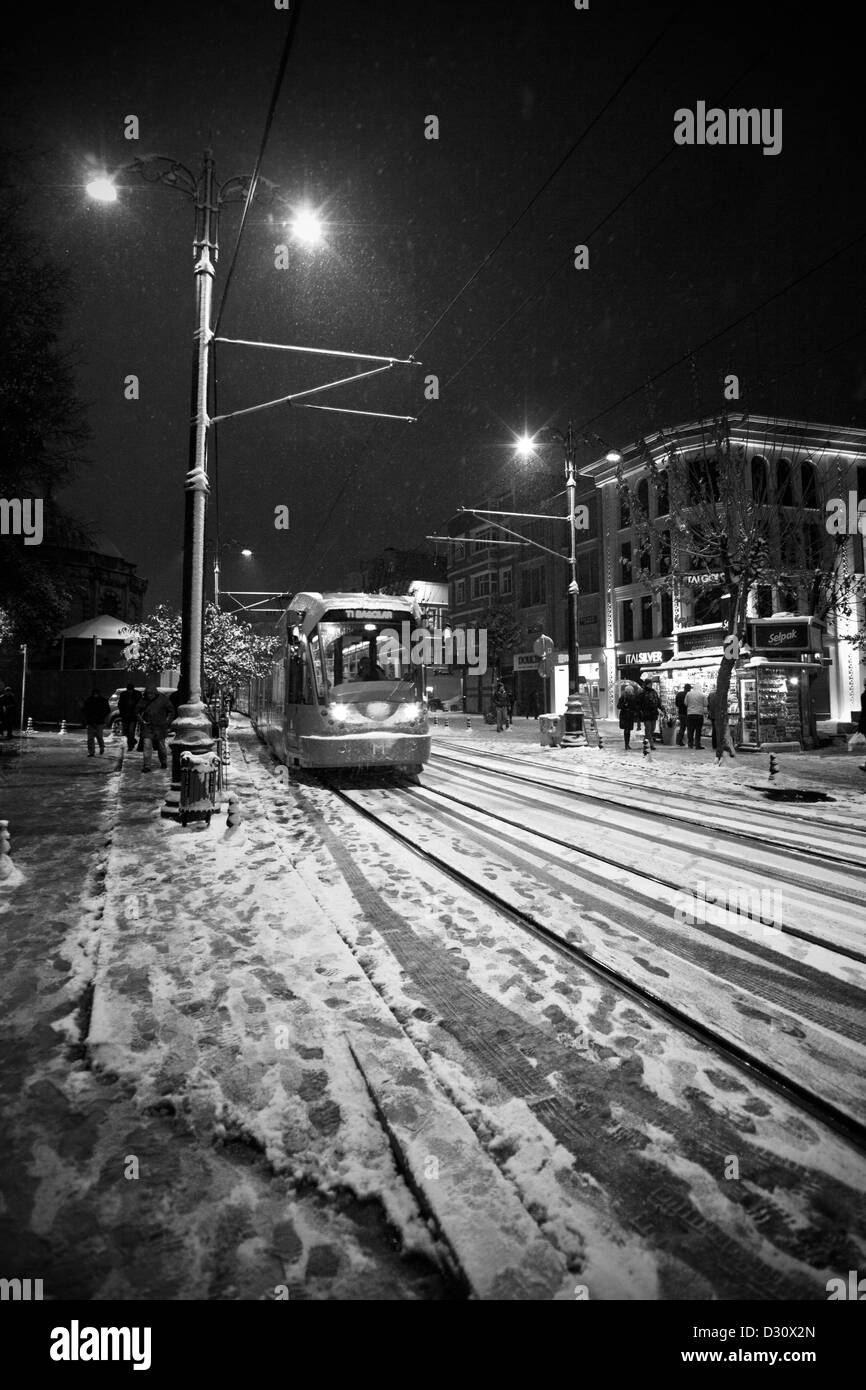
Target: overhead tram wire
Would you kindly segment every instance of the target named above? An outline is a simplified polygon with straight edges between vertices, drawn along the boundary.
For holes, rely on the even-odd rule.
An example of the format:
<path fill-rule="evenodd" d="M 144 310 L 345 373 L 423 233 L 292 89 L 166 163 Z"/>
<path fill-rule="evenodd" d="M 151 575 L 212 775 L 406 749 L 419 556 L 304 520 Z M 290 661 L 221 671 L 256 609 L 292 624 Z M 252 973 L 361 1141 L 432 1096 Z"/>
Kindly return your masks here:
<path fill-rule="evenodd" d="M 420 340 L 410 355 L 416 357 L 439 326 L 496 255 L 506 241 L 562 170 L 573 155 L 669 32 L 686 8 L 686 3 L 681 3 L 667 22 L 561 158 L 521 211 L 512 221 L 490 251 L 485 256 L 461 288 L 452 298 Z M 332 503 L 302 562 L 303 568 L 329 522 L 334 510 L 341 500 L 349 483 L 372 446 L 378 426 L 374 426 L 367 441 L 347 473 Z M 401 431 L 385 458 L 390 458 L 403 435 Z M 419 409 L 416 422 L 421 419 L 430 402 Z"/>
<path fill-rule="evenodd" d="M 293 0 L 282 52 L 273 85 L 259 149 L 246 197 L 219 304 L 210 345 L 212 368 L 211 376 L 214 410 L 214 417 L 219 414 L 218 401 L 217 346 L 216 342 L 251 204 L 254 198 L 268 142 L 304 0 Z M 219 473 L 218 464 L 218 427 L 214 425 L 212 433 L 212 457 L 213 499 L 217 548 L 220 544 Z"/>
<path fill-rule="evenodd" d="M 553 279 L 571 262 L 572 254 L 570 250 L 568 254 L 553 270 L 538 287 L 527 296 L 446 381 L 443 389 L 447 389 L 532 300 L 544 292 Z M 675 152 L 673 144 L 624 195 L 588 234 L 589 239 L 596 235 L 606 224 L 641 188 Z M 345 492 L 346 488 L 372 445 L 376 427 L 349 469 L 334 499 L 326 517 L 305 556 L 302 565 L 306 565 L 308 559 Z M 768 50 L 764 50 L 729 84 L 718 100 L 722 103 L 728 96 L 766 58 Z M 383 458 L 383 462 L 387 463 L 394 453 L 403 436 L 401 432 Z M 449 310 L 474 280 L 474 274 L 458 295 L 450 302 Z M 432 402 L 428 402 L 419 409 L 416 422 L 421 420 Z M 417 353 L 430 336 L 431 330 L 421 340 L 413 355 Z M 523 217 L 522 213 L 512 224 L 511 231 Z M 499 248 L 506 238 L 502 238 L 495 249 Z M 645 60 L 651 50 L 647 50 L 641 62 Z M 537 199 L 537 193 L 530 202 L 529 207 Z M 557 171 L 564 165 L 564 159 L 557 167 Z M 631 77 L 637 69 L 638 65 L 630 72 Z M 440 316 L 436 323 L 440 323 L 444 315 Z M 332 542 L 325 554 L 334 546 Z"/>

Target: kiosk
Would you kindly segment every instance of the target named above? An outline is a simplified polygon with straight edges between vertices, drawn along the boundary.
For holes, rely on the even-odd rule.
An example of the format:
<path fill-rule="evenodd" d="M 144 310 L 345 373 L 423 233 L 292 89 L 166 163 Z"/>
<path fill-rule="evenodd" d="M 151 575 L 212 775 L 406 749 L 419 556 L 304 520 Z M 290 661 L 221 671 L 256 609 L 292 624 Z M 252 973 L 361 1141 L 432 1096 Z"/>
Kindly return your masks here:
<path fill-rule="evenodd" d="M 739 716 L 738 747 L 742 750 L 781 751 L 814 747 L 818 741 L 811 685 L 823 670 L 827 660 L 823 654 L 824 624 L 812 617 L 777 615 L 772 618 L 751 620 L 748 625 L 751 657 L 746 665 L 736 670 Z"/>

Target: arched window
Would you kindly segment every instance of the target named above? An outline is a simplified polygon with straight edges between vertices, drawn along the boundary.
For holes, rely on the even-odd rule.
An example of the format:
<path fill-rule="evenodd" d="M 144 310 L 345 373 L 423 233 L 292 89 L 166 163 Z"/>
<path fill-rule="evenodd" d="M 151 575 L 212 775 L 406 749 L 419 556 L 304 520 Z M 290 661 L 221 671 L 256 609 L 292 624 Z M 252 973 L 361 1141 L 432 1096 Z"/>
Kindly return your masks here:
<path fill-rule="evenodd" d="M 753 499 L 758 502 L 766 502 L 767 492 L 767 467 L 766 460 L 760 456 L 754 456 L 751 461 L 750 468 L 751 492 Z"/>
<path fill-rule="evenodd" d="M 661 517 L 668 514 L 670 509 L 669 490 L 669 480 L 667 471 L 663 471 L 657 475 L 657 516 Z"/>
<path fill-rule="evenodd" d="M 801 485 L 803 506 L 807 508 L 817 508 L 819 504 L 818 500 L 817 473 L 815 466 L 809 459 L 801 463 Z"/>
<path fill-rule="evenodd" d="M 790 460 L 783 458 L 779 458 L 776 467 L 776 485 L 777 505 L 782 506 L 793 506 L 795 502 L 793 487 L 793 472 Z"/>

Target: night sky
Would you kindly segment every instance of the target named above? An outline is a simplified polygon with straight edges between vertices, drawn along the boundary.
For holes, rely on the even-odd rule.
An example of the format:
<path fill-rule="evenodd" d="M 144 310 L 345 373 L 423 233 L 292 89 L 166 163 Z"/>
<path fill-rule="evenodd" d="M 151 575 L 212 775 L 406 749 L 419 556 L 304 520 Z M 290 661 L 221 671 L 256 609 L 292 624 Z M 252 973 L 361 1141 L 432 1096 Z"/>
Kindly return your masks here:
<path fill-rule="evenodd" d="M 289 270 L 274 269 L 274 247 L 289 238 L 262 206 L 251 210 L 221 326 L 226 335 L 406 357 L 416 351 L 424 367 L 402 368 L 323 396 L 320 403 L 422 416 L 415 425 L 282 407 L 218 427 L 221 536 L 255 551 L 244 563 L 228 543 L 222 559 L 224 588 L 339 587 L 361 558 L 439 530 L 458 504 L 480 503 L 514 468 L 512 433 L 569 420 L 612 444 L 722 408 L 722 376 L 739 375 L 742 409 L 866 427 L 862 77 L 856 36 L 843 6 L 625 5 L 611 1 L 528 3 L 305 0 L 261 172 L 295 204 L 312 203 L 327 219 L 326 246 L 314 252 L 292 244 Z M 130 180 L 113 206 L 89 202 L 82 187 L 97 165 L 112 171 L 138 154 L 168 154 L 197 171 L 203 147 L 212 143 L 220 181 L 252 172 L 289 18 L 270 0 L 239 3 L 33 6 L 21 12 L 6 63 L 3 145 L 25 158 L 28 221 L 73 279 L 67 330 L 92 431 L 88 466 L 64 500 L 120 548 L 150 582 L 148 604 L 179 601 L 193 319 L 192 206 L 176 192 Z M 221 346 L 216 359 L 221 413 L 347 374 L 353 364 Z M 697 104 L 783 109 L 782 153 L 766 157 L 759 146 L 678 147 L 673 140 L 675 109 Z M 434 331 L 429 330 L 579 137 L 603 111 L 564 167 Z M 215 296 L 219 304 L 242 210 L 236 203 L 223 208 Z M 757 306 L 859 236 L 861 240 L 756 314 Z M 426 374 L 438 375 L 441 398 L 423 407 Z M 272 526 L 277 504 L 292 510 L 288 535 Z M 124 400 L 126 374 L 140 376 L 141 400 Z M 125 115 L 139 116 L 140 140 L 123 140 Z M 589 244 L 590 269 L 573 268 L 575 244 Z M 439 117 L 439 140 L 424 139 L 425 116 Z M 580 464 L 602 451 L 581 445 Z"/>

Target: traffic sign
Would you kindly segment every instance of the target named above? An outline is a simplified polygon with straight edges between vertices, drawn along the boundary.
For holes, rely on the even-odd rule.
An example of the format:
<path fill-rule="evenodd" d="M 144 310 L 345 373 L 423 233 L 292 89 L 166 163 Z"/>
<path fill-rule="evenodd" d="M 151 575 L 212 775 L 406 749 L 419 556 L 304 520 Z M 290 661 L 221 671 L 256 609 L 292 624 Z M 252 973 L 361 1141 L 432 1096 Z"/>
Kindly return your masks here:
<path fill-rule="evenodd" d="M 542 633 L 536 640 L 533 645 L 533 651 L 539 658 L 543 659 L 547 657 L 554 647 L 552 639 Z"/>

